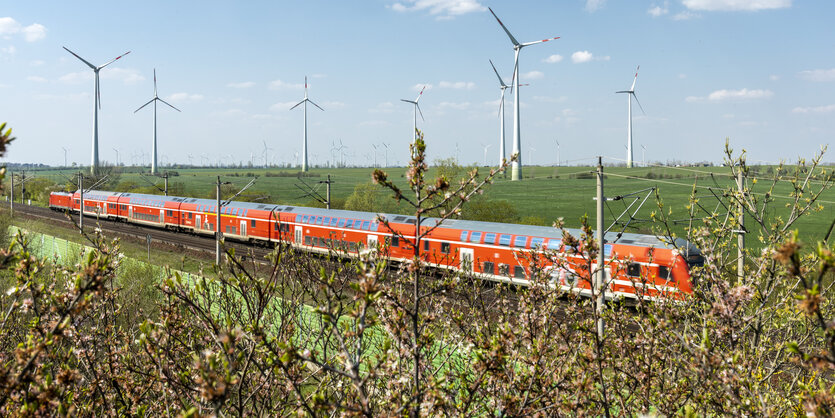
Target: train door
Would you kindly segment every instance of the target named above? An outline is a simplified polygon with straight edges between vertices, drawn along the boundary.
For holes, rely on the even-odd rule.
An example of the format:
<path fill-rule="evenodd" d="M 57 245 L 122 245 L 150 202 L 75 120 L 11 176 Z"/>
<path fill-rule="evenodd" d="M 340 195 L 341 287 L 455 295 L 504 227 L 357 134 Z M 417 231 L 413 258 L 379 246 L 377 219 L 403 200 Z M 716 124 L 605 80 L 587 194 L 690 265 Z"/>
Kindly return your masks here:
<path fill-rule="evenodd" d="M 474 258 L 473 249 L 467 248 L 459 248 L 459 254 L 460 270 L 468 272 L 474 271 Z"/>
<path fill-rule="evenodd" d="M 367 240 L 368 248 L 373 250 L 377 248 L 378 244 L 378 236 L 374 235 L 368 235 Z"/>
<path fill-rule="evenodd" d="M 200 214 L 196 214 L 195 217 L 195 223 L 194 225 L 196 229 L 202 229 L 201 216 Z"/>
<path fill-rule="evenodd" d="M 128 217 L 129 219 L 133 219 L 133 208 L 132 206 L 128 206 Z"/>
<path fill-rule="evenodd" d="M 241 220 L 240 223 L 240 234 L 241 236 L 246 237 L 247 235 L 247 221 L 245 220 Z"/>
<path fill-rule="evenodd" d="M 604 271 L 604 286 L 608 291 L 612 291 L 614 283 L 612 279 L 610 266 L 605 266 Z M 592 283 L 594 283 L 595 276 L 597 273 L 597 263 L 592 263 Z"/>
<path fill-rule="evenodd" d="M 303 234 L 303 227 L 299 226 L 295 226 L 295 232 L 294 239 L 296 244 L 300 245 L 302 244 Z"/>

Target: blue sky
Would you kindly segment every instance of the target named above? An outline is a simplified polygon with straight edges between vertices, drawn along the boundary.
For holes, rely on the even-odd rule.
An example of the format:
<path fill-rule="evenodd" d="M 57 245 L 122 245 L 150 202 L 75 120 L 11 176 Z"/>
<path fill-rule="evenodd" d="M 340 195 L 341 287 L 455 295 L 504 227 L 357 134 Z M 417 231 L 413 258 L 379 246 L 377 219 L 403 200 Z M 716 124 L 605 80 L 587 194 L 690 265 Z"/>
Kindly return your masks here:
<path fill-rule="evenodd" d="M 61 48 L 66 46 L 98 66 L 129 50 L 130 54 L 101 71 L 100 159 L 115 162 L 117 148 L 124 163 L 147 161 L 152 146 L 152 110 L 133 111 L 153 97 L 152 69 L 157 68 L 159 96 L 181 109 L 158 108 L 161 162 L 248 162 L 263 163 L 263 141 L 267 142 L 269 163 L 293 162 L 302 145 L 302 112 L 288 109 L 303 98 L 303 77 L 309 76 L 310 97 L 326 110 L 308 109 L 311 164 L 324 164 L 333 159 L 333 143 L 341 140 L 351 163 L 368 164 L 374 160 L 372 145 L 389 144 L 388 163 L 405 161 L 412 124 L 412 107 L 399 99 L 414 99 L 421 85 L 429 85 L 421 100 L 430 159 L 458 156 L 462 163 L 483 162 L 486 145 L 490 164 L 498 160 L 498 82 L 487 60 L 492 59 L 508 83 L 513 64 L 512 44 L 486 8 L 491 6 L 521 43 L 560 35 L 561 39 L 524 48 L 520 57 L 521 89 L 524 163 L 555 164 L 559 140 L 561 160 L 590 164 L 594 155 L 605 155 L 612 162 L 625 158 L 627 105 L 625 96 L 613 92 L 629 88 L 636 65 L 642 66 L 635 91 L 647 114 L 634 107 L 635 159 L 653 161 L 720 161 L 726 136 L 735 149 L 746 148 L 751 161 L 779 161 L 811 156 L 835 134 L 835 4 L 828 1 L 757 0 L 575 0 L 557 1 L 395 0 L 204 2 L 7 2 L 0 13 L 0 118 L 12 126 L 17 138 L 6 161 L 63 164 L 65 146 L 70 160 L 89 165 L 92 129 L 93 72 Z M 508 153 L 512 142 L 512 96 L 508 94 L 506 123 Z M 377 163 L 383 164 L 384 152 L 376 152 Z"/>

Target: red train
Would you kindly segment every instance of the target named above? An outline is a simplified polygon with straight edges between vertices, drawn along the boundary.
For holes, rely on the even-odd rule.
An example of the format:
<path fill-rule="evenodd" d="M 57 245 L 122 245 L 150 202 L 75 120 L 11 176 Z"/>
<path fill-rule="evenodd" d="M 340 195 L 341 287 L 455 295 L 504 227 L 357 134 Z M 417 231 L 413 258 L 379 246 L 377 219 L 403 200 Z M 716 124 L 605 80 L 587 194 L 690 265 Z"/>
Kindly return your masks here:
<path fill-rule="evenodd" d="M 552 279 L 554 285 L 585 295 L 590 295 L 588 261 L 562 244 L 562 231 L 548 227 L 462 220 L 447 220 L 421 241 L 424 262 L 439 268 L 470 271 L 480 277 L 495 281 L 526 285 L 531 268 L 542 268 Z M 220 225 L 225 238 L 265 243 L 282 241 L 311 252 L 341 251 L 350 256 L 365 248 L 380 247 L 388 258 L 398 261 L 410 259 L 414 250 L 405 242 L 414 239 L 416 217 L 382 213 L 390 226 L 379 223 L 375 213 L 244 202 L 233 202 L 221 208 Z M 680 237 L 673 245 L 650 235 L 609 233 L 604 250 L 608 288 L 606 296 L 634 298 L 638 295 L 650 299 L 661 297 L 679 299 L 692 292 L 690 268 L 703 263 L 703 257 L 695 246 Z M 84 215 L 212 236 L 217 221 L 215 200 L 90 190 L 84 193 Z M 80 200 L 79 192 L 50 194 L 50 208 L 79 212 Z M 556 255 L 566 261 L 560 267 L 556 267 L 545 254 Z M 421 221 L 424 229 L 434 225 L 437 219 L 428 218 Z M 578 239 L 581 231 L 568 229 Z"/>

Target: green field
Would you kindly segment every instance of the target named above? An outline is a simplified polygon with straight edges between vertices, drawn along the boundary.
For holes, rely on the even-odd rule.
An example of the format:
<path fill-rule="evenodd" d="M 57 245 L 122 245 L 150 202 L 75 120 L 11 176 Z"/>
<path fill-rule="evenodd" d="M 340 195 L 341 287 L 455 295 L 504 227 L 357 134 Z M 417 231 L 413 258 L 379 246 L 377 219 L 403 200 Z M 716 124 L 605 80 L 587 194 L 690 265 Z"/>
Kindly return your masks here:
<path fill-rule="evenodd" d="M 518 218 L 528 218 L 526 222 L 548 224 L 561 216 L 569 227 L 577 227 L 582 216 L 587 213 L 593 218 L 595 211 L 595 180 L 591 173 L 595 167 L 525 167 L 525 178 L 515 183 L 499 176 L 484 194 L 489 201 L 506 200 L 518 213 Z M 706 187 L 713 187 L 720 196 L 722 187 L 735 187 L 727 167 L 663 167 L 643 168 L 605 167 L 605 194 L 609 197 L 632 193 L 655 186 L 665 203 L 665 211 L 672 209 L 671 219 L 682 220 L 687 218 L 687 205 L 694 183 L 700 186 L 698 190 L 701 206 L 724 214 L 724 210 Z M 220 169 L 216 168 L 180 168 L 171 170 L 178 174 L 170 177 L 171 194 L 214 198 L 216 176 L 233 184 L 224 187 L 225 197 L 231 196 L 255 176 L 259 178 L 241 199 L 293 205 L 317 205 L 316 201 L 295 186 L 303 186 L 295 170 L 276 168 L 265 169 L 253 168 Z M 331 196 L 337 207 L 351 195 L 358 184 L 370 184 L 372 168 L 313 168 L 303 180 L 324 196 L 326 185 L 318 183 L 330 175 L 333 182 Z M 820 202 L 824 209 L 801 220 L 795 226 L 800 229 L 804 241 L 809 242 L 822 238 L 835 216 L 835 191 L 829 190 L 822 195 Z M 115 174 L 109 189 L 161 194 L 140 177 L 136 169 L 125 169 L 123 173 Z M 780 181 L 774 191 L 775 201 L 772 205 L 771 216 L 785 216 L 785 204 L 793 186 L 787 181 Z M 764 193 L 769 185 L 768 178 L 773 167 L 753 167 L 748 184 L 756 177 L 759 181 L 751 186 L 754 193 Z M 26 173 L 65 185 L 76 171 L 64 170 L 43 170 Z M 606 216 L 609 222 L 625 210 L 624 201 L 608 202 Z M 392 180 L 405 187 L 404 167 L 385 169 Z M 651 211 L 658 210 L 653 196 L 635 218 L 647 219 Z M 633 231 L 649 232 L 653 226 L 647 223 L 635 223 Z M 383 192 L 378 192 L 378 198 L 387 200 Z M 408 214 L 408 209 L 402 206 L 398 210 Z M 163 185 L 162 179 L 156 179 L 157 185 Z M 684 223 L 675 228 L 682 232 Z M 489 170 L 481 167 L 480 172 L 485 173 Z"/>

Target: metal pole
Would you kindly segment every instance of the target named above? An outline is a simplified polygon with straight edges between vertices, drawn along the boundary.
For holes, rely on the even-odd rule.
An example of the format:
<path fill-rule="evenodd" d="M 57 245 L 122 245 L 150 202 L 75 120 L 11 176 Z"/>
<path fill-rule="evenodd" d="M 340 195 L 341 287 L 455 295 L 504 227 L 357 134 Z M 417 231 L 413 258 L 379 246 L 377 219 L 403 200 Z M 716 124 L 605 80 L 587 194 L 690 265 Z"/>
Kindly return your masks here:
<path fill-rule="evenodd" d="M 739 283 L 741 283 L 744 278 L 744 264 L 745 242 L 744 211 L 744 181 L 742 167 L 741 165 L 737 175 L 737 183 L 739 194 L 740 204 L 739 202 L 738 229 L 738 257 L 737 274 Z"/>
<path fill-rule="evenodd" d="M 220 176 L 217 176 L 216 193 L 217 193 L 216 200 L 216 239 L 216 265 L 220 266 L 221 260 L 220 227 L 220 203 L 221 187 Z"/>
<path fill-rule="evenodd" d="M 13 172 L 10 172 L 10 180 L 11 184 L 10 191 L 10 213 L 12 217 L 14 214 L 14 176 Z"/>
<path fill-rule="evenodd" d="M 164 192 L 165 196 L 168 196 L 168 180 L 169 176 L 168 172 L 166 172 L 163 177 L 164 177 Z"/>
<path fill-rule="evenodd" d="M 21 173 L 21 204 L 25 204 L 25 195 L 26 191 L 25 184 L 26 179 L 25 176 L 25 171 L 24 169 Z"/>
<path fill-rule="evenodd" d="M 79 190 L 80 196 L 79 225 L 80 233 L 83 234 L 83 218 L 84 214 L 83 213 L 84 209 L 83 180 L 83 176 L 81 172 L 79 172 Z"/>
<path fill-rule="evenodd" d="M 326 207 L 329 211 L 331 208 L 331 185 L 330 176 L 328 173 L 327 177 L 326 188 Z"/>
<path fill-rule="evenodd" d="M 604 230 L 604 211 L 603 174 L 602 157 L 598 157 L 597 176 L 597 226 L 596 224 L 599 251 L 598 249 L 596 278 L 594 285 L 596 289 L 596 299 L 597 329 L 598 337 L 602 339 L 604 335 L 604 322 L 602 317 L 605 300 L 605 268 L 604 251 L 605 247 Z"/>

